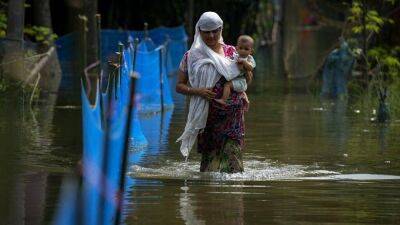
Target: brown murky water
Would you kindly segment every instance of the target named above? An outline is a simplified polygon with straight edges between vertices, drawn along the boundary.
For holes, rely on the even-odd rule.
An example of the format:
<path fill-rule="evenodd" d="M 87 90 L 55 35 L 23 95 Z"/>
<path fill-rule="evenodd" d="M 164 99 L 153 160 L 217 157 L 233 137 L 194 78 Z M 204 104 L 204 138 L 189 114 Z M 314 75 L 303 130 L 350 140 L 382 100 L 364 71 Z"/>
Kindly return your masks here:
<path fill-rule="evenodd" d="M 379 125 L 369 122 L 370 112 L 363 113 L 346 101 L 322 100 L 308 93 L 301 81 L 284 80 L 281 43 L 272 49 L 259 49 L 256 56 L 258 64 L 255 82 L 249 88 L 251 107 L 246 116 L 246 146 L 244 155 L 245 173 L 239 174 L 199 173 L 199 155 L 193 153 L 188 163 L 184 163 L 175 141 L 183 129 L 185 118 L 185 102 L 183 97 L 174 93 L 175 109 L 162 115 L 142 116 L 142 128 L 149 141 L 149 146 L 139 151 L 131 152 L 127 191 L 125 201 L 123 218 L 126 224 L 333 224 L 400 224 L 400 120 L 394 120 L 388 125 Z M 79 107 L 60 107 L 63 103 L 59 102 L 57 107 L 43 106 L 31 111 L 16 103 L 14 95 L 0 100 L 0 217 L 3 224 L 50 224 L 56 205 L 63 174 L 74 167 L 81 155 L 81 112 Z M 318 51 L 320 46 L 328 44 L 322 37 L 330 37 L 329 33 L 307 33 L 313 37 L 314 46 L 303 51 Z M 318 67 L 318 60 L 305 58 L 303 63 L 307 63 L 307 67 Z"/>

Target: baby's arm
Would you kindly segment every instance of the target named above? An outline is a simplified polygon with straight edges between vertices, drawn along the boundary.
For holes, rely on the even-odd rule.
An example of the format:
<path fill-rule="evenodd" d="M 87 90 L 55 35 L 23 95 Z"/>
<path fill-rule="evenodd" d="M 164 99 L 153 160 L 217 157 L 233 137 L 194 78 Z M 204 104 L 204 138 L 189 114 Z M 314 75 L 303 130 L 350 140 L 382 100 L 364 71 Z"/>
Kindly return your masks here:
<path fill-rule="evenodd" d="M 252 82 L 253 78 L 253 72 L 251 71 L 246 71 L 245 75 L 246 81 L 246 82 L 248 85 Z"/>
<path fill-rule="evenodd" d="M 254 58 L 250 55 L 249 56 L 249 60 L 243 60 L 243 63 L 242 63 L 245 70 L 248 71 L 253 71 L 253 70 L 255 67 L 255 62 Z"/>
<path fill-rule="evenodd" d="M 248 71 L 252 71 L 253 69 L 252 65 L 247 61 L 245 60 L 244 59 L 242 65 L 245 70 Z"/>

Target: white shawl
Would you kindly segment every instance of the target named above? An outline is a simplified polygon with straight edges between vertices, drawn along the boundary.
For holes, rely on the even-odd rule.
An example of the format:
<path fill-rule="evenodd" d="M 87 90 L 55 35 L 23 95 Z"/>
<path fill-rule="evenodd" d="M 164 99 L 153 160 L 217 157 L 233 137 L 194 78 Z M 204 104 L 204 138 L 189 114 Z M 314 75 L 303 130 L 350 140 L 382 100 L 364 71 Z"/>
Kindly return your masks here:
<path fill-rule="evenodd" d="M 200 35 L 200 29 L 203 31 L 209 31 L 217 29 L 223 25 L 222 19 L 215 12 L 204 12 L 195 26 L 195 32 L 194 41 L 189 51 L 187 62 L 190 87 L 197 88 L 213 88 L 222 75 L 227 81 L 231 80 L 241 74 L 235 61 L 227 58 L 215 52 L 205 44 Z M 198 133 L 202 131 L 206 125 L 209 107 L 209 102 L 205 99 L 196 95 L 190 96 L 189 110 L 184 132 L 176 141 L 182 141 L 180 149 L 183 156 L 187 159 L 197 137 Z M 222 35 L 219 41 L 222 45 L 223 43 Z"/>

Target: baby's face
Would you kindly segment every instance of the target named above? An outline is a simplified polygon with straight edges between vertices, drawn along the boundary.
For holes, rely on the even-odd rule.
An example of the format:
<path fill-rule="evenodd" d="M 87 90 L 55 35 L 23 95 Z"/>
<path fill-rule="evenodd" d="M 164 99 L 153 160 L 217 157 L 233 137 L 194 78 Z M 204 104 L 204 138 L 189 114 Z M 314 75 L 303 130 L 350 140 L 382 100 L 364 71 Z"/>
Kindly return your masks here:
<path fill-rule="evenodd" d="M 249 42 L 239 42 L 237 46 L 236 47 L 237 53 L 238 51 L 239 56 L 243 57 L 247 57 L 248 55 L 252 54 L 253 50 L 253 46 L 251 42 L 247 41 Z"/>

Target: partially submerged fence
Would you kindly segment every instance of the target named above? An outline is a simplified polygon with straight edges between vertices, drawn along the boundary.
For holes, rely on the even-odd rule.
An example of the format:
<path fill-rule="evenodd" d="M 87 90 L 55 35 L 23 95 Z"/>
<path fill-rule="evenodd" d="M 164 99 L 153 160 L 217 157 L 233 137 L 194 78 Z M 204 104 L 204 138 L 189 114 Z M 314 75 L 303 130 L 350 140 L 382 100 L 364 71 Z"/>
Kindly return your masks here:
<path fill-rule="evenodd" d="M 116 71 L 100 76 L 95 86 L 95 103 L 91 105 L 85 87 L 86 81 L 82 81 L 81 99 L 82 103 L 83 133 L 82 182 L 70 182 L 61 198 L 68 198 L 67 204 L 59 209 L 54 224 L 118 224 L 120 220 L 125 182 L 127 159 L 127 150 L 148 144 L 147 138 L 152 140 L 158 135 L 153 135 L 149 132 L 144 132 L 150 135 L 146 138 L 142 131 L 139 114 L 144 113 L 162 112 L 173 107 L 172 97 L 167 75 L 173 73 L 178 67 L 180 59 L 186 50 L 186 34 L 182 33 L 183 27 L 176 28 L 160 28 L 149 31 L 148 37 L 142 32 L 103 31 L 101 36 L 102 50 L 102 58 L 104 62 L 118 50 L 119 56 Z M 60 59 L 72 60 L 70 56 L 61 54 Z M 133 43 L 132 40 L 142 38 L 142 41 Z M 148 123 L 153 121 L 146 119 L 143 123 Z M 162 121 L 154 120 L 164 126 Z M 135 83 L 131 78 L 136 76 Z M 132 90 L 136 91 L 132 98 Z M 75 193 L 68 193 L 75 189 Z M 125 48 L 123 44 L 118 42 L 126 43 Z M 138 160 L 137 156 L 132 160 Z M 174 31 L 179 31 L 177 35 Z"/>

